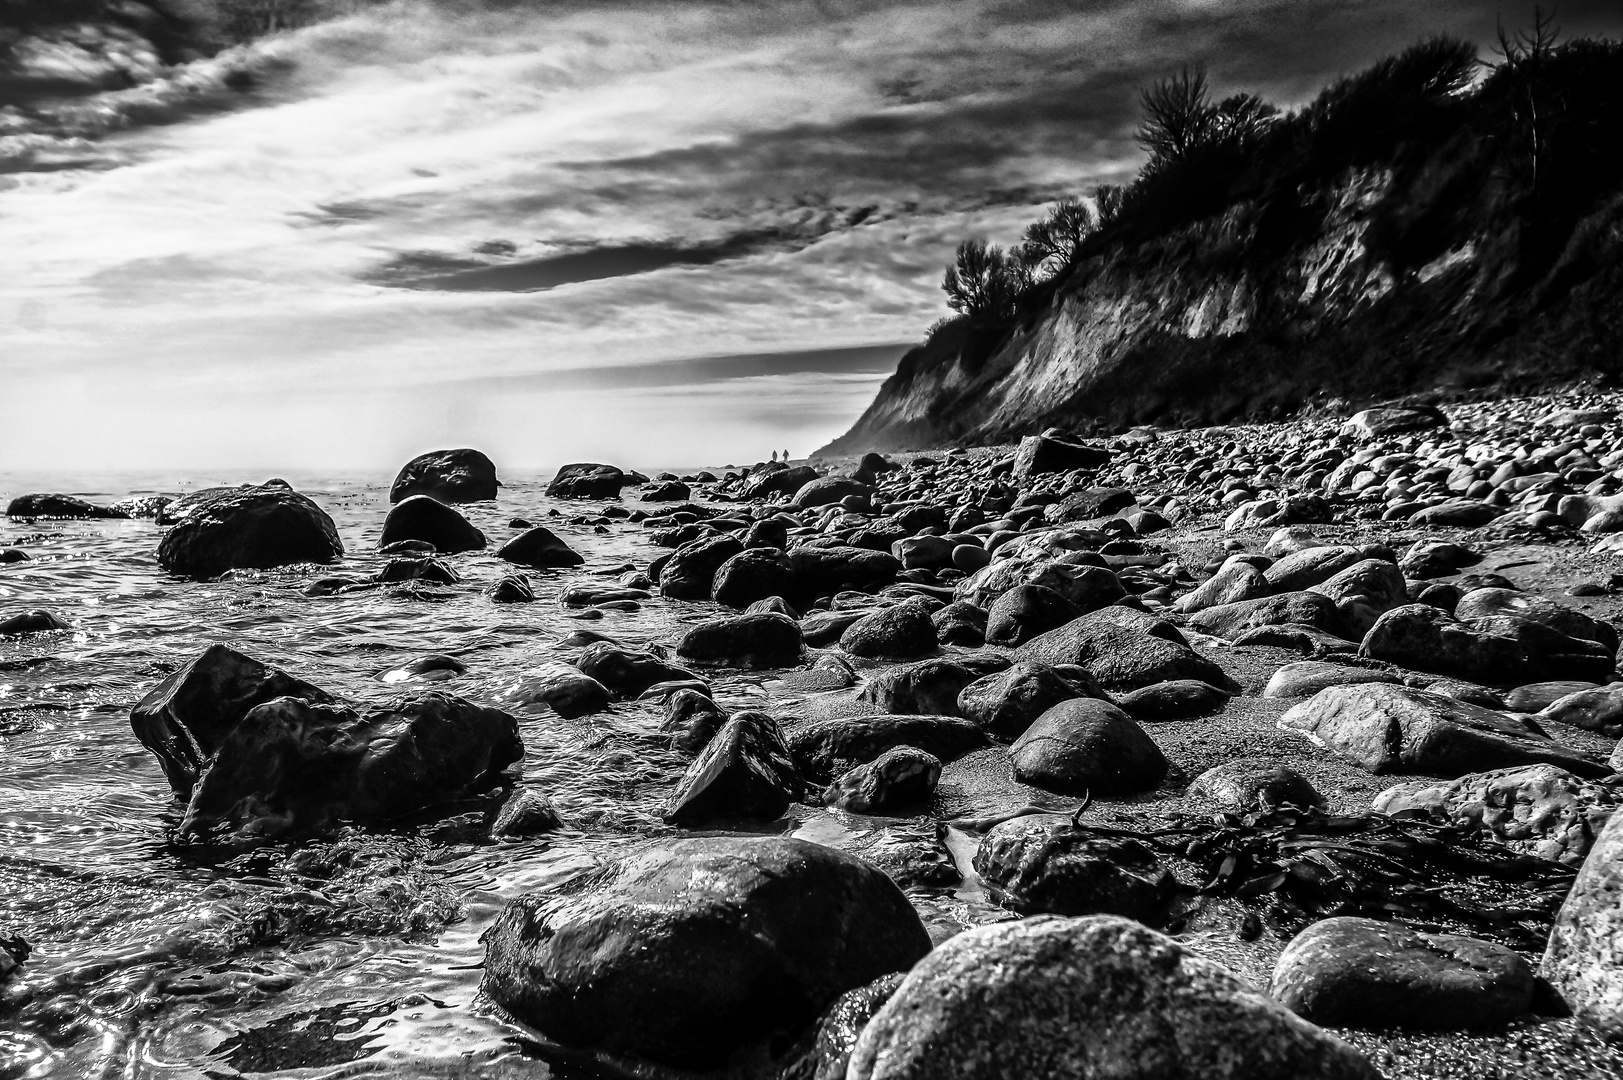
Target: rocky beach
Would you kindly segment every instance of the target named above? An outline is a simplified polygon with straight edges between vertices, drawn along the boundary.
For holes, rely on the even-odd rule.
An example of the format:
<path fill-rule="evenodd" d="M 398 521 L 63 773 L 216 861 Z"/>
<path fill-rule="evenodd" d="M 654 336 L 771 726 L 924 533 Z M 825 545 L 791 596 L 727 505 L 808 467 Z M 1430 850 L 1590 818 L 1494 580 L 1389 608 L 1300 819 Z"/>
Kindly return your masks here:
<path fill-rule="evenodd" d="M 1278 423 L 1081 437 L 1055 429 L 1011 445 L 646 475 L 605 464 L 566 465 L 550 480 L 509 475 L 477 450 L 435 452 L 410 462 L 391 485 L 281 479 L 191 491 L 12 491 L 0 538 L 0 731 L 11 782 L 1 796 L 4 1075 L 972 1077 L 1615 1077 L 1623 1067 L 1623 960 L 1619 953 L 1623 703 L 1616 620 L 1623 614 L 1623 427 L 1615 394 L 1579 391 L 1496 401 L 1398 405 Z"/>

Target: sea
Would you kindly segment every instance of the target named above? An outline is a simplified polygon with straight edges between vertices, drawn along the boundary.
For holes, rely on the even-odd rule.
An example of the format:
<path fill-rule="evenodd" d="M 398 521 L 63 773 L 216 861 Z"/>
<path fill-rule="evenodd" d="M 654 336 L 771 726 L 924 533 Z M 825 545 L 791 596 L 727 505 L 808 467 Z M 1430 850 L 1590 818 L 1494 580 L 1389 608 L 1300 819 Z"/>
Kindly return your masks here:
<path fill-rule="evenodd" d="M 64 616 L 72 630 L 0 639 L 0 935 L 21 935 L 33 952 L 0 986 L 0 1077 L 123 1077 L 598 1076 L 594 1069 L 561 1060 L 479 996 L 484 932 L 510 897 L 555 886 L 635 845 L 675 835 L 660 813 L 688 761 L 663 745 L 659 702 L 618 703 L 603 714 L 566 721 L 539 704 L 516 706 L 509 695 L 530 667 L 577 656 L 583 628 L 634 646 L 672 646 L 686 625 L 715 613 L 713 605 L 654 601 L 592 617 L 559 601 L 569 585 L 610 582 L 661 554 L 640 525 L 597 520 L 600 504 L 554 503 L 543 494 L 549 476 L 504 476 L 499 499 L 461 507 L 492 542 L 485 551 L 446 557 L 463 582 L 451 587 L 387 586 L 323 597 L 303 593 L 316 576 L 373 574 L 392 476 L 281 475 L 332 515 L 347 553 L 340 565 L 237 573 L 216 583 L 172 579 L 155 561 L 162 528 L 148 520 L 29 522 L 0 517 L 0 546 L 24 549 L 30 560 L 0 566 L 0 617 L 42 607 Z M 521 841 L 492 841 L 484 824 L 490 805 L 457 805 L 419 822 L 249 849 L 176 842 L 181 806 L 130 726 L 129 711 L 158 681 L 212 644 L 221 642 L 358 702 L 379 702 L 420 685 L 507 709 L 518 718 L 526 750 L 522 779 L 552 796 L 566 823 L 564 831 Z M 573 571 L 529 571 L 536 603 L 494 605 L 483 590 L 514 568 L 493 555 L 517 517 L 553 528 L 587 559 Z M 0 476 L 0 506 L 26 491 L 59 491 L 99 502 L 264 480 L 267 476 Z M 1002 914 L 971 886 L 909 893 L 936 938 Z M 730 709 L 794 706 L 778 672 L 710 672 L 717 700 Z M 801 806 L 762 829 L 844 846 L 859 829 L 887 825 Z M 467 672 L 432 685 L 401 681 L 403 664 L 434 654 L 456 657 Z"/>

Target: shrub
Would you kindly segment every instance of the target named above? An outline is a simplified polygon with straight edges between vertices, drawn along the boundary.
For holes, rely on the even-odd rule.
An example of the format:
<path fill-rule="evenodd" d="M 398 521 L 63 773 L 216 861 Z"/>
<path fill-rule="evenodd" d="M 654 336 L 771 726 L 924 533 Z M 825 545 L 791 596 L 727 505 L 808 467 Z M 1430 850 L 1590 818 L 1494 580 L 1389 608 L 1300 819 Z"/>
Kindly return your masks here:
<path fill-rule="evenodd" d="M 1029 269 L 1019 257 L 983 240 L 977 239 L 961 242 L 957 248 L 954 264 L 947 268 L 942 283 L 949 307 L 979 326 L 1000 326 L 1011 322 L 1015 313 L 1015 302 L 1021 292 L 1032 283 Z"/>

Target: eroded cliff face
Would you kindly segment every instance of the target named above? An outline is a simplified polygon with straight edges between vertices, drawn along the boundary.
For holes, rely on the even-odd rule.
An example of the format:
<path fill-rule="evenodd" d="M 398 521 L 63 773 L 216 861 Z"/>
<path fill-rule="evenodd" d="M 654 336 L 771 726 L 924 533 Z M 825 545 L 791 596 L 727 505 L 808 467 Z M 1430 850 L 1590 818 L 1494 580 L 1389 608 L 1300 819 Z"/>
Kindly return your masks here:
<path fill-rule="evenodd" d="M 1613 198 L 1582 220 L 1556 252 L 1529 258 L 1541 241 L 1509 216 L 1492 213 L 1493 178 L 1485 175 L 1463 189 L 1387 169 L 1364 169 L 1289 203 L 1254 201 L 1150 242 L 1116 244 L 1077 265 L 1019 325 L 988 343 L 958 323 L 949 323 L 909 355 L 850 432 L 822 451 L 830 454 L 1006 440 L 1048 426 L 1120 426 L 1138 422 L 1210 423 L 1277 414 L 1328 397 L 1364 398 L 1569 378 L 1580 371 L 1608 370 L 1623 361 L 1623 199 Z"/>

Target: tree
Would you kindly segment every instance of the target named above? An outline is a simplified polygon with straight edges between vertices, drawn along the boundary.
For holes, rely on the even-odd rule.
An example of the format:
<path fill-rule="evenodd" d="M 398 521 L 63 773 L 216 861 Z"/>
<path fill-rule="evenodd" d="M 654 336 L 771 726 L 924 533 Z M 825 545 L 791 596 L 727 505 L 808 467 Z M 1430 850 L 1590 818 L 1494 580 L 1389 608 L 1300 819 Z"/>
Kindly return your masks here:
<path fill-rule="evenodd" d="M 1054 273 L 1076 261 L 1084 241 L 1098 229 L 1100 221 L 1095 207 L 1075 197 L 1058 201 L 1043 219 L 1028 226 L 1018 251 L 1019 259 L 1035 273 Z"/>
<path fill-rule="evenodd" d="M 1094 201 L 1099 227 L 1101 228 L 1114 222 L 1120 214 L 1125 202 L 1127 189 L 1120 185 L 1101 185 L 1094 191 Z"/>
<path fill-rule="evenodd" d="M 997 326 L 1013 321 L 1016 297 L 1031 284 L 1030 270 L 1018 257 L 980 239 L 961 242 L 956 250 L 954 263 L 947 268 L 942 283 L 949 307 L 980 326 Z"/>
<path fill-rule="evenodd" d="M 1497 29 L 1497 52 L 1501 59 L 1496 72 L 1507 78 L 1511 87 L 1509 98 L 1518 151 L 1510 156 L 1519 163 L 1527 190 L 1536 200 L 1541 192 L 1540 185 L 1548 152 L 1549 130 L 1559 106 L 1548 77 L 1556 54 L 1559 29 L 1554 23 L 1554 15 L 1535 6 L 1533 28 L 1509 33 L 1501 22 Z"/>
<path fill-rule="evenodd" d="M 1136 137 L 1137 142 L 1149 153 L 1152 165 L 1179 160 L 1210 137 L 1216 111 L 1212 105 L 1204 66 L 1183 66 L 1177 74 L 1163 78 L 1144 90 L 1141 96 L 1143 114 Z"/>

